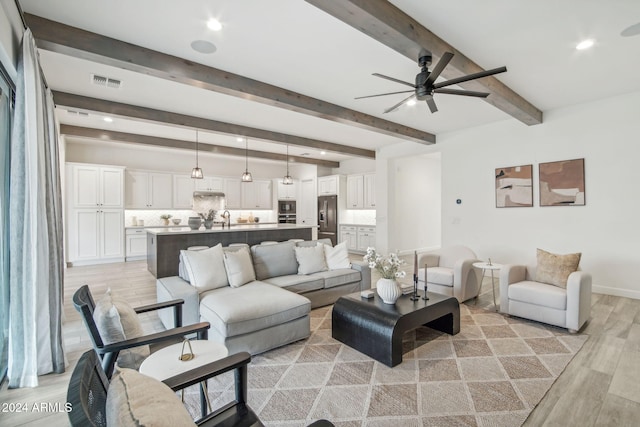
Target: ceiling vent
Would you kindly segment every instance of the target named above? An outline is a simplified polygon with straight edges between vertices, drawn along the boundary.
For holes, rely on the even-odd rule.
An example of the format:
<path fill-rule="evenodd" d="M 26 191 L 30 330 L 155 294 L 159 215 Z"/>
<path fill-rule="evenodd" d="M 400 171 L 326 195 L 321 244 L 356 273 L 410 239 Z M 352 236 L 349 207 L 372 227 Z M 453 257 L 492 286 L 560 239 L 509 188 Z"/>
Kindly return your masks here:
<path fill-rule="evenodd" d="M 67 113 L 71 115 L 75 115 L 84 117 L 88 117 L 89 115 L 89 113 L 84 112 L 75 110 L 71 110 L 67 109 Z"/>
<path fill-rule="evenodd" d="M 92 83 L 96 85 L 115 89 L 119 89 L 122 85 L 122 81 L 120 80 L 103 76 L 91 74 Z"/>

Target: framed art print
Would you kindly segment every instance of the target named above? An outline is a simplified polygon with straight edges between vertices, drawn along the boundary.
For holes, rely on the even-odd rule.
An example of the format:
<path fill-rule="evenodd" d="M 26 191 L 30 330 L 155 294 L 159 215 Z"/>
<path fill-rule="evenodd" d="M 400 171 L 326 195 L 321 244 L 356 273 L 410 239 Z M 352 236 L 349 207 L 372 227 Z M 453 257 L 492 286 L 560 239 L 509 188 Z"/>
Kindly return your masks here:
<path fill-rule="evenodd" d="M 495 179 L 496 207 L 500 208 L 505 207 L 533 207 L 532 178 L 532 165 L 523 165 L 495 169 Z"/>
<path fill-rule="evenodd" d="M 540 206 L 585 206 L 585 189 L 584 158 L 577 159 L 543 163 L 539 163 L 539 184 Z"/>

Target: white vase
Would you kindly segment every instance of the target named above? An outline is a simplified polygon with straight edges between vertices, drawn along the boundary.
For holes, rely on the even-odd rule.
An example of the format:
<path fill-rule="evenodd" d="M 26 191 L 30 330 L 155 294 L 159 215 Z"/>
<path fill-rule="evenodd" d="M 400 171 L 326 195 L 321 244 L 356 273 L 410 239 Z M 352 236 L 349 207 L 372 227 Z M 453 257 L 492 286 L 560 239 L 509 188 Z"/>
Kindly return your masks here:
<path fill-rule="evenodd" d="M 379 296 L 380 296 L 384 303 L 389 304 L 394 304 L 397 300 L 402 294 L 401 290 L 397 283 L 395 279 L 390 279 L 380 278 L 376 284 L 376 289 Z"/>

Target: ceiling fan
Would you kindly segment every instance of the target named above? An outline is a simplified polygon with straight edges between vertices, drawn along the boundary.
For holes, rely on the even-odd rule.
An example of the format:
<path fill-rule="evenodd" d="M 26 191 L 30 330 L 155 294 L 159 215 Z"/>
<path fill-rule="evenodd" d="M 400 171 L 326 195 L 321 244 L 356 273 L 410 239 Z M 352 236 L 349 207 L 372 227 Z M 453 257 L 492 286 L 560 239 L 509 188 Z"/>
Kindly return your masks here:
<path fill-rule="evenodd" d="M 455 89 L 449 89 L 445 87 L 467 81 L 481 78 L 508 71 L 505 66 L 502 67 L 484 71 L 437 83 L 434 82 L 455 55 L 450 52 L 445 52 L 432 71 L 427 70 L 432 61 L 432 53 L 423 49 L 417 62 L 421 68 L 421 72 L 416 75 L 415 80 L 415 84 L 404 81 L 377 73 L 373 73 L 374 76 L 412 87 L 413 90 L 400 91 L 381 94 L 358 97 L 354 99 L 360 99 L 404 93 L 414 92 L 413 94 L 384 111 L 385 114 L 396 110 L 405 103 L 413 99 L 426 101 L 431 112 L 435 113 L 438 109 L 433 98 L 433 94 L 437 93 L 485 98 L 489 95 L 489 93 Z"/>

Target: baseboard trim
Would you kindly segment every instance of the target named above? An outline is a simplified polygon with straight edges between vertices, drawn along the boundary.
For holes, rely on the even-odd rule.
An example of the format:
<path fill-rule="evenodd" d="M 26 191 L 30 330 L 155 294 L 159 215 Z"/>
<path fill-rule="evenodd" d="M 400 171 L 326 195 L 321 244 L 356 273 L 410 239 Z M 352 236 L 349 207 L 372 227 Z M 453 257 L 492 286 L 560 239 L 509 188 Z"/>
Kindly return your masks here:
<path fill-rule="evenodd" d="M 640 291 L 637 290 L 623 289 L 605 286 L 593 285 L 592 290 L 593 293 L 609 295 L 621 297 L 625 297 L 633 299 L 640 299 Z"/>

